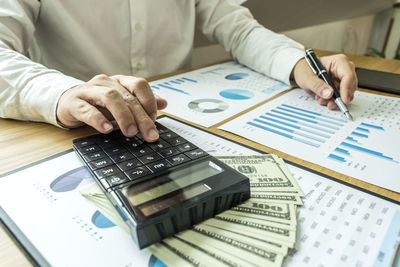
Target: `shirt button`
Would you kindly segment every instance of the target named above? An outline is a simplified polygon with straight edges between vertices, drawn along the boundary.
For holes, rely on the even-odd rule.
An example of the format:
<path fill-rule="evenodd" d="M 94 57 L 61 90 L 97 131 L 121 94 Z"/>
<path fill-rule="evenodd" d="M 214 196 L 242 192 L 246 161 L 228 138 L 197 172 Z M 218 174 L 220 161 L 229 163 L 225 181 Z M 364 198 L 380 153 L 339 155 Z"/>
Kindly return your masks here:
<path fill-rule="evenodd" d="M 135 26 L 135 30 L 138 32 L 142 30 L 142 25 L 140 23 L 136 23 Z"/>
<path fill-rule="evenodd" d="M 140 62 L 136 64 L 136 68 L 138 72 L 139 71 L 143 68 L 143 64 L 141 64 Z"/>

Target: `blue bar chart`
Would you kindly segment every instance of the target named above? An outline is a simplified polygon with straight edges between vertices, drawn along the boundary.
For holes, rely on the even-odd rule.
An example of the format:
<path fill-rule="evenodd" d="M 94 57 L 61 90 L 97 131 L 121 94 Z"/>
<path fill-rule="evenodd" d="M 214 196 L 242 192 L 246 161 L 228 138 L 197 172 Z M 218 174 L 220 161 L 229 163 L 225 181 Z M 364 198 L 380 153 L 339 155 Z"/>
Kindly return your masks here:
<path fill-rule="evenodd" d="M 247 122 L 247 124 L 258 128 L 307 145 L 318 148 L 324 143 L 343 126 L 348 122 L 342 119 L 333 117 L 320 113 L 310 111 L 305 109 L 290 105 L 282 104 L 259 116 L 259 117 Z"/>
<path fill-rule="evenodd" d="M 328 110 L 325 106 L 320 106 L 313 96 L 303 90 L 295 89 L 279 97 L 256 108 L 251 111 L 220 126 L 219 129 L 225 130 L 274 149 L 296 157 L 336 171 L 394 191 L 400 192 L 400 184 L 398 180 L 400 176 L 400 144 L 398 140 L 400 136 L 400 99 L 390 97 L 374 95 L 358 91 L 349 109 L 354 116 L 356 121 L 348 121 L 339 110 Z"/>

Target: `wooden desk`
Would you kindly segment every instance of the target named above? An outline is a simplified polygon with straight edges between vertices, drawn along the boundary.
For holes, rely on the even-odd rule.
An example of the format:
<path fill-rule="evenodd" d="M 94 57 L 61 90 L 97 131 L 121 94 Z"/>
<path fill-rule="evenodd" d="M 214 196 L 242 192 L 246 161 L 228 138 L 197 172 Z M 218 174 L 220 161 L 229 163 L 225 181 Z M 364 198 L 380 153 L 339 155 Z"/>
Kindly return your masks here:
<path fill-rule="evenodd" d="M 7 172 L 71 148 L 71 140 L 75 138 L 95 133 L 93 129 L 86 127 L 70 130 L 63 130 L 47 124 L 0 119 L 0 174 Z M 221 123 L 206 130 L 270 153 L 274 153 L 288 160 L 316 170 L 355 185 L 395 200 L 400 201 L 400 194 L 360 181 L 302 160 L 293 157 L 267 147 L 263 146 L 226 132 L 216 129 Z M 0 265 L 9 266 L 25 266 L 30 265 L 30 263 L 2 228 L 0 231 Z M 396 60 L 390 60 L 359 56 L 348 56 L 357 66 L 367 68 L 397 73 L 400 73 L 400 61 Z M 319 56 L 333 54 L 330 52 L 318 51 Z M 378 93 L 382 95 L 392 95 L 387 93 Z M 154 79 L 163 78 L 161 76 Z"/>

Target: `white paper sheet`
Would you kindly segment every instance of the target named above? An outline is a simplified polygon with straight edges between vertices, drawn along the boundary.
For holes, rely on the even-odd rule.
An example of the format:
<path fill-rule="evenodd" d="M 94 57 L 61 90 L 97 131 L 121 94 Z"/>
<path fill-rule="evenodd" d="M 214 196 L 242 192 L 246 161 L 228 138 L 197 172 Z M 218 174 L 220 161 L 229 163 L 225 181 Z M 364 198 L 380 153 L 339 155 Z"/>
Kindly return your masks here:
<path fill-rule="evenodd" d="M 340 111 L 330 111 L 325 107 L 320 106 L 314 98 L 303 90 L 296 89 L 281 96 L 219 127 L 219 128 L 236 134 L 259 143 L 297 157 L 364 181 L 395 191 L 400 193 L 400 141 L 400 98 L 380 96 L 363 92 L 356 92 L 354 101 L 350 104 L 349 109 L 355 120 L 353 122 L 346 120 Z"/>
<path fill-rule="evenodd" d="M 400 206 L 393 203 L 315 174 L 288 163 L 289 168 L 306 196 L 304 200 L 305 205 L 299 211 L 299 234 L 295 252 L 285 262 L 285 266 L 388 266 L 392 258 L 396 243 L 400 241 Z M 212 154 L 255 154 L 254 151 L 221 138 L 206 133 L 202 131 L 169 119 L 162 119 L 161 122 L 192 142 Z"/>
<path fill-rule="evenodd" d="M 79 190 L 93 182 L 88 173 L 83 171 L 81 163 L 73 151 L 0 179 L 0 205 L 50 264 L 54 266 L 163 266 L 146 250 L 138 251 L 128 234 L 115 226 L 97 211 L 80 195 Z M 326 263 L 326 258 L 331 259 L 324 266 L 332 266 L 337 262 L 342 266 L 352 266 L 358 262 L 362 266 L 371 266 L 374 262 L 378 266 L 386 266 L 392 256 L 395 242 L 399 240 L 399 216 L 397 210 L 400 206 L 322 177 L 293 166 L 288 165 L 306 195 L 305 207 L 300 209 L 299 240 L 295 254 L 288 259 L 288 266 L 308 266 L 312 263 Z M 158 120 L 211 154 L 255 154 L 254 151 L 232 142 L 165 117 Z M 325 228 L 329 228 L 328 234 L 324 234 Z M 337 238 L 339 234 L 343 234 L 341 238 Z M 333 216 L 338 216 L 335 222 Z M 321 244 L 316 246 L 316 241 Z M 368 218 L 364 219 L 368 212 Z"/>
<path fill-rule="evenodd" d="M 228 62 L 178 75 L 156 81 L 150 83 L 153 92 L 168 100 L 168 107 L 164 110 L 165 112 L 206 127 L 209 127 L 226 119 L 291 87 L 290 86 L 267 77 L 241 65 L 233 62 Z"/>

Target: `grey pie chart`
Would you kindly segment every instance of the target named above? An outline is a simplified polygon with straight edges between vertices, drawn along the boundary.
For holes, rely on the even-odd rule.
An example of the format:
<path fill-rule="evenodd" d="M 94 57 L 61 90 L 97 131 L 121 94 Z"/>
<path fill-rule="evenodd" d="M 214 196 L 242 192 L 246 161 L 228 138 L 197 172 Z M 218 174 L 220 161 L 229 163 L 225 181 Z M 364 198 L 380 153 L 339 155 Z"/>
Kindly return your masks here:
<path fill-rule="evenodd" d="M 193 110 L 203 113 L 214 113 L 221 112 L 227 109 L 229 106 L 228 104 L 220 100 L 216 99 L 198 99 L 192 101 L 188 103 L 188 107 Z M 212 108 L 208 108 L 208 106 L 213 106 Z"/>

